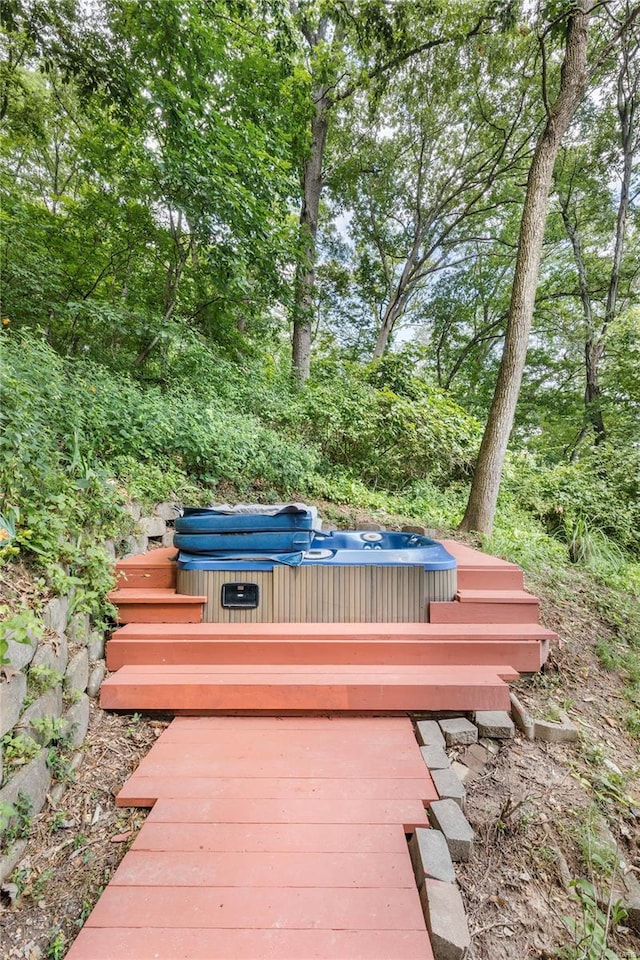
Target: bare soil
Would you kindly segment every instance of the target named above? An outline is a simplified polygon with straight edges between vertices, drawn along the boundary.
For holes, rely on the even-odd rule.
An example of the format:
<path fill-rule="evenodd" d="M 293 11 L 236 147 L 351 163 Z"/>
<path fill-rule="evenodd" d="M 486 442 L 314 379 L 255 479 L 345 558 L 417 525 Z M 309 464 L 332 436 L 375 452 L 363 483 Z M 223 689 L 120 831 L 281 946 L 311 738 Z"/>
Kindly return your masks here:
<path fill-rule="evenodd" d="M 576 900 L 574 882 L 582 878 L 594 883 L 606 909 L 606 900 L 619 896 L 619 882 L 599 865 L 608 855 L 598 830 L 605 823 L 628 867 L 640 880 L 640 756 L 638 742 L 624 729 L 624 716 L 630 704 L 624 694 L 624 677 L 603 669 L 594 650 L 599 641 L 615 642 L 615 633 L 594 614 L 585 583 L 577 572 L 573 592 L 556 602 L 548 593 L 542 602 L 542 621 L 559 633 L 560 643 L 553 646 L 545 671 L 514 685 L 519 698 L 536 718 L 557 719 L 557 711 L 564 708 L 581 733 L 575 744 L 551 744 L 526 741 L 519 732 L 514 740 L 504 742 L 497 756 L 468 787 L 467 816 L 476 830 L 478 841 L 475 857 L 457 872 L 467 909 L 472 940 L 469 960 L 526 960 L 567 955 L 591 960 L 603 955 L 587 952 L 586 940 L 579 950 L 565 918 L 581 921 L 583 910 Z M 624 922 L 612 926 L 608 944 L 622 958 L 640 958 L 640 935 Z M 526 587 L 542 596 L 540 586 L 529 580 Z"/>

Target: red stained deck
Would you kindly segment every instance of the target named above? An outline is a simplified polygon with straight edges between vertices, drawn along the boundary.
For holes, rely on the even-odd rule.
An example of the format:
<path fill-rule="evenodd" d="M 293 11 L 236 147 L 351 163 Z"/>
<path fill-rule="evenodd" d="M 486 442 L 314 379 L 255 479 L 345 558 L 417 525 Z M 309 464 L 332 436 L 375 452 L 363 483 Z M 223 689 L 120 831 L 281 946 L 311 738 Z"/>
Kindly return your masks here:
<path fill-rule="evenodd" d="M 175 549 L 165 549 L 118 562 L 119 589 L 110 595 L 126 625 L 115 631 L 107 647 L 108 668 L 116 671 L 103 685 L 100 702 L 106 708 L 195 714 L 174 719 L 117 797 L 118 805 L 152 806 L 150 815 L 66 957 L 73 960 L 434 960 L 406 843 L 406 834 L 428 823 L 425 807 L 438 797 L 406 716 L 407 711 L 509 709 L 508 680 L 543 665 L 554 634 L 538 623 L 538 600 L 524 591 L 519 567 L 448 540 L 444 545 L 458 560 L 459 594 L 454 602 L 431 604 L 430 623 L 321 624 L 202 624 L 203 599 L 175 593 Z"/>
<path fill-rule="evenodd" d="M 299 960 L 434 960 L 406 843 L 405 830 L 428 823 L 424 805 L 438 797 L 416 742 L 410 720 L 405 718 L 255 717 L 176 718 L 156 743 L 117 799 L 122 804 L 154 805 L 150 815 L 66 957 L 72 960 Z M 204 780 L 214 788 L 198 798 Z"/>
<path fill-rule="evenodd" d="M 119 562 L 120 587 L 111 596 L 125 625 L 115 632 L 107 648 L 108 667 L 118 672 L 103 684 L 101 702 L 107 709 L 162 710 L 177 713 L 279 713 L 301 711 L 387 712 L 509 709 L 508 681 L 519 673 L 537 671 L 545 661 L 553 634 L 538 623 L 538 598 L 523 590 L 522 571 L 515 565 L 449 540 L 443 544 L 458 560 L 459 593 L 453 602 L 431 602 L 429 623 L 302 623 L 200 623 L 205 599 L 175 593 L 175 551 L 169 548 Z"/>

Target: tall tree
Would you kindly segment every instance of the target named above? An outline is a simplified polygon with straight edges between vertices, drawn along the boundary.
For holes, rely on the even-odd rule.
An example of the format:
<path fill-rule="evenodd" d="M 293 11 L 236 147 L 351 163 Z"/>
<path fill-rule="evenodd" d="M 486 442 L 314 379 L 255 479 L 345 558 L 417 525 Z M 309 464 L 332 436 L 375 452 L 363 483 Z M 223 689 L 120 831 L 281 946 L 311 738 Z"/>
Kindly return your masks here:
<path fill-rule="evenodd" d="M 528 83 L 510 80 L 505 104 L 504 65 L 507 59 L 521 61 L 528 44 L 516 30 L 509 34 L 496 28 L 494 37 L 483 36 L 482 41 L 453 43 L 421 55 L 419 63 L 400 69 L 382 94 L 375 122 L 369 122 L 366 100 L 362 105 L 359 118 L 348 115 L 339 129 L 338 147 L 348 159 L 329 180 L 330 192 L 341 213 L 349 214 L 349 233 L 353 246 L 353 275 L 362 278 L 361 293 L 376 323 L 373 359 L 381 358 L 400 322 L 420 314 L 425 291 L 438 273 L 477 259 L 479 248 L 491 244 L 519 188 L 517 182 L 528 165 L 533 124 L 527 110 Z M 494 50 L 494 56 L 487 56 L 487 47 Z"/>
<path fill-rule="evenodd" d="M 524 369 L 533 314 L 547 213 L 548 200 L 556 157 L 562 141 L 585 90 L 587 79 L 587 57 L 588 35 L 591 6 L 590 0 L 578 0 L 567 13 L 564 55 L 557 94 L 552 102 L 549 98 L 545 38 L 540 39 L 543 58 L 542 90 L 546 116 L 545 123 L 537 142 L 529 173 L 520 229 L 517 256 L 503 352 L 492 402 L 479 453 L 467 506 L 460 529 L 488 533 L 492 530 L 504 459 L 513 422 Z"/>
<path fill-rule="evenodd" d="M 614 160 L 609 149 L 603 149 L 611 136 L 610 109 L 600 121 L 604 134 L 596 138 L 588 158 L 588 172 L 580 168 L 586 162 L 581 151 L 568 149 L 564 164 L 555 180 L 563 225 L 571 246 L 577 274 L 584 329 L 584 361 L 585 383 L 584 399 L 586 428 L 580 432 L 580 439 L 592 428 L 597 446 L 605 441 L 607 433 L 603 409 L 600 371 L 607 335 L 623 301 L 623 290 L 630 292 L 629 282 L 625 286 L 624 263 L 628 219 L 632 200 L 632 178 L 637 162 L 640 143 L 640 39 L 636 31 L 631 30 L 621 35 L 614 98 L 619 154 Z M 610 182 L 612 171 L 619 184 L 616 210 L 611 202 Z M 610 251 L 608 258 L 602 255 L 602 250 Z M 583 184 L 585 172 L 590 182 Z"/>
<path fill-rule="evenodd" d="M 309 127 L 305 150 L 300 162 L 301 202 L 298 251 L 293 308 L 293 372 L 299 383 L 308 379 L 309 371 L 318 251 L 317 240 L 321 198 L 325 180 L 325 157 L 332 117 L 336 109 L 350 104 L 356 93 L 372 83 L 384 84 L 393 71 L 429 50 L 463 37 L 475 35 L 483 25 L 489 9 L 495 9 L 495 5 L 477 0 L 470 3 L 458 2 L 437 10 L 422 0 L 408 0 L 390 5 L 381 0 L 326 6 L 314 0 L 290 0 L 292 31 L 297 34 L 309 80 Z"/>
<path fill-rule="evenodd" d="M 622 9 L 622 23 L 614 15 L 614 11 L 605 6 L 605 14 L 614 20 L 614 31 L 594 58 L 593 66 L 588 67 L 588 41 L 590 24 L 595 11 L 602 8 L 588 0 L 577 0 L 543 31 L 540 40 L 542 68 L 542 95 L 546 119 L 537 143 L 529 173 L 519 235 L 517 256 L 503 352 L 492 402 L 480 449 L 466 510 L 460 529 L 490 533 L 492 529 L 505 456 L 522 381 L 534 308 L 550 191 L 555 163 L 562 140 L 584 95 L 589 76 L 594 74 L 611 51 L 618 39 L 636 20 L 640 11 L 640 5 Z M 552 101 L 549 95 L 550 80 L 548 71 L 549 53 L 546 40 L 560 25 L 564 28 L 564 53 L 556 95 Z"/>

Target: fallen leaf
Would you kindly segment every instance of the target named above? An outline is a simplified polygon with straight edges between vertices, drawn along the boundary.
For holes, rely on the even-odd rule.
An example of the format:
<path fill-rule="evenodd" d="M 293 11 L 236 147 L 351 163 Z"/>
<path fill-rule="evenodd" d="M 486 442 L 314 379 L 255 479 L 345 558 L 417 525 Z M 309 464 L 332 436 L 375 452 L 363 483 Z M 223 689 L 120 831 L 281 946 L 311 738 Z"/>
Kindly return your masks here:
<path fill-rule="evenodd" d="M 606 722 L 609 726 L 613 728 L 617 728 L 618 726 L 617 722 L 610 717 L 606 716 L 603 715 Z"/>

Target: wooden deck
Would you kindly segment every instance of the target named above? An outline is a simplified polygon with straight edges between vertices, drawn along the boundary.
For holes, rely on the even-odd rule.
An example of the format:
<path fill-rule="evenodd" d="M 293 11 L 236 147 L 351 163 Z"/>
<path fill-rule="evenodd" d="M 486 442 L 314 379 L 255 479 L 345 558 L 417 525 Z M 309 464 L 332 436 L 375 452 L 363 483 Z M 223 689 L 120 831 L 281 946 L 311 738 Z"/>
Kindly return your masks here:
<path fill-rule="evenodd" d="M 438 797 L 421 755 L 407 718 L 241 718 L 177 718 L 163 734 L 119 795 L 118 804 L 154 805 L 147 820 L 67 955 L 67 960 L 411 960 L 434 960 L 407 847 L 406 832 L 428 824 L 425 805 Z"/>
<path fill-rule="evenodd" d="M 120 586 L 112 595 L 122 622 L 107 645 L 107 664 L 114 673 L 102 684 L 101 703 L 105 708 L 192 714 L 174 719 L 117 797 L 117 804 L 153 807 L 147 820 L 67 955 L 67 960 L 434 960 L 408 851 L 407 836 L 418 826 L 429 826 L 425 807 L 438 797 L 406 715 L 409 711 L 509 709 L 508 681 L 542 666 L 555 635 L 538 623 L 538 599 L 524 591 L 519 567 L 447 540 L 444 546 L 457 557 L 459 591 L 455 601 L 431 603 L 429 623 L 201 623 L 204 598 L 176 593 L 174 550 L 167 549 L 119 562 Z"/>
<path fill-rule="evenodd" d="M 175 550 L 167 548 L 119 562 L 120 587 L 111 595 L 123 624 L 107 645 L 107 664 L 116 673 L 102 685 L 101 703 L 105 708 L 199 713 L 329 711 L 401 712 L 412 711 L 509 709 L 508 681 L 522 672 L 536 672 L 545 661 L 553 634 L 538 623 L 538 599 L 524 590 L 521 570 L 515 565 L 448 540 L 443 544 L 458 561 L 459 594 L 453 602 L 431 602 L 429 623 L 202 623 L 204 596 L 182 596 L 175 589 Z"/>

